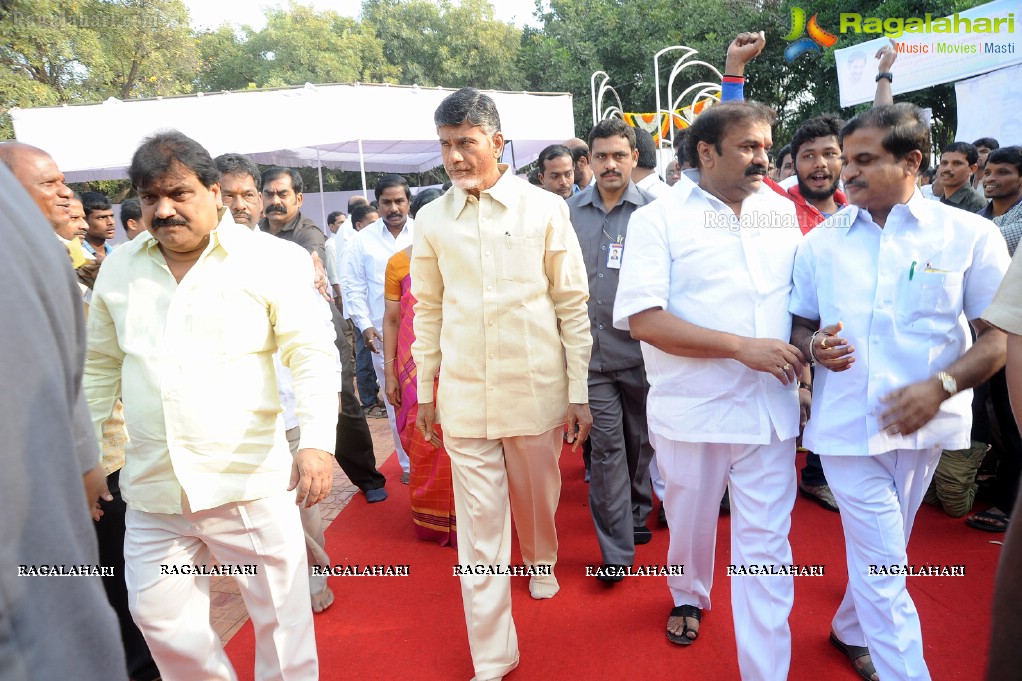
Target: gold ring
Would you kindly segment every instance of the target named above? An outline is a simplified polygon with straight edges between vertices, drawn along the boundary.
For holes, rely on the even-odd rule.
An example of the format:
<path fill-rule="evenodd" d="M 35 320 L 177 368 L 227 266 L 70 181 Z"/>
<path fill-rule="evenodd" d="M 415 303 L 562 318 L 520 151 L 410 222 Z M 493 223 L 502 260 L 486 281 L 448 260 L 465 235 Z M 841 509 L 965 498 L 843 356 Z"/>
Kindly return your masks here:
<path fill-rule="evenodd" d="M 789 364 L 785 364 L 783 368 L 784 371 L 787 371 L 791 369 L 791 365 Z"/>
<path fill-rule="evenodd" d="M 821 342 L 821 348 L 823 349 L 827 349 L 828 347 L 827 343 L 827 339 L 828 338 L 824 337 Z"/>

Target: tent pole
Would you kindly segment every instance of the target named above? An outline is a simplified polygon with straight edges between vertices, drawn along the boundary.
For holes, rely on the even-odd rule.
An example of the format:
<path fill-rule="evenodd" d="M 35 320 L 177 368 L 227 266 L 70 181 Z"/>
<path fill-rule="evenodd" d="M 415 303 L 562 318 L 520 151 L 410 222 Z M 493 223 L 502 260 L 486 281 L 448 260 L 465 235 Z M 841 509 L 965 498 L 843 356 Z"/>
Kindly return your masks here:
<path fill-rule="evenodd" d="M 320 150 L 317 148 L 317 166 L 318 172 L 319 190 L 321 202 L 322 224 L 326 230 L 328 228 L 325 205 L 325 196 L 322 169 L 322 164 L 320 158 Z"/>
<path fill-rule="evenodd" d="M 365 167 L 363 149 L 362 141 L 361 137 L 358 141 L 359 158 L 360 166 L 362 189 L 364 198 L 368 199 L 368 193 L 367 188 Z"/>

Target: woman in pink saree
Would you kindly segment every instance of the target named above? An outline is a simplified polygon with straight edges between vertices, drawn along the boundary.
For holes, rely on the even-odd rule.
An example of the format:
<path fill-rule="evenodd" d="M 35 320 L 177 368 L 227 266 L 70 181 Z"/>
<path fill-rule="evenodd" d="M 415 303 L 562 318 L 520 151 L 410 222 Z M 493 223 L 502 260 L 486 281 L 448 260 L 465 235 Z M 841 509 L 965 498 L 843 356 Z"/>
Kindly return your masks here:
<path fill-rule="evenodd" d="M 395 254 L 388 262 L 385 281 L 384 353 L 385 359 L 386 397 L 396 410 L 396 421 L 402 444 L 410 459 L 410 489 L 413 521 L 418 538 L 456 547 L 456 525 L 450 460 L 439 437 L 427 441 L 415 427 L 417 408 L 417 371 L 410 349 L 414 340 L 413 324 L 415 299 L 410 292 L 410 247 Z M 436 378 L 434 384 L 434 398 L 436 393 Z"/>

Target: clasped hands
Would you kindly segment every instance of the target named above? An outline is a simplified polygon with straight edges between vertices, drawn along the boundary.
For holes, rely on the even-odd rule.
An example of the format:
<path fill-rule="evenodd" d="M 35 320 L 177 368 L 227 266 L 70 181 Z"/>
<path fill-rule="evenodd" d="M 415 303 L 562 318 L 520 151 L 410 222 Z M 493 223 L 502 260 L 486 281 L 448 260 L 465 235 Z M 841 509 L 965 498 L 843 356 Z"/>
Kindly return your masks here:
<path fill-rule="evenodd" d="M 879 416 L 879 426 L 890 435 L 910 435 L 926 425 L 937 413 L 946 395 L 939 381 L 930 378 L 892 391 L 880 398 L 886 408 Z M 811 353 L 818 364 L 834 372 L 846 371 L 855 361 L 854 353 L 855 348 L 839 335 L 843 328 L 842 322 L 824 327 L 811 338 Z"/>

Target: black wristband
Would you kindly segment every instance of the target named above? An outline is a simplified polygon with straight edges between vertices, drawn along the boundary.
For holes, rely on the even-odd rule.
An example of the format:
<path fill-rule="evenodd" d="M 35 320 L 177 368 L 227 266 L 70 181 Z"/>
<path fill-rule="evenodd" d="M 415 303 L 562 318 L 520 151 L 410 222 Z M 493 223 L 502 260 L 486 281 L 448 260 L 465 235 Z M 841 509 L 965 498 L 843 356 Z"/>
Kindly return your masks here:
<path fill-rule="evenodd" d="M 812 393 L 812 385 L 809 383 L 801 381 L 799 381 L 798 384 L 798 388 L 801 389 L 805 389 Z"/>
<path fill-rule="evenodd" d="M 882 79 L 886 79 L 893 84 L 893 73 L 889 72 L 881 72 L 876 75 L 875 81 L 878 82 Z"/>
<path fill-rule="evenodd" d="M 723 74 L 723 78 L 732 78 L 745 79 L 745 77 L 741 75 L 727 74 Z"/>

